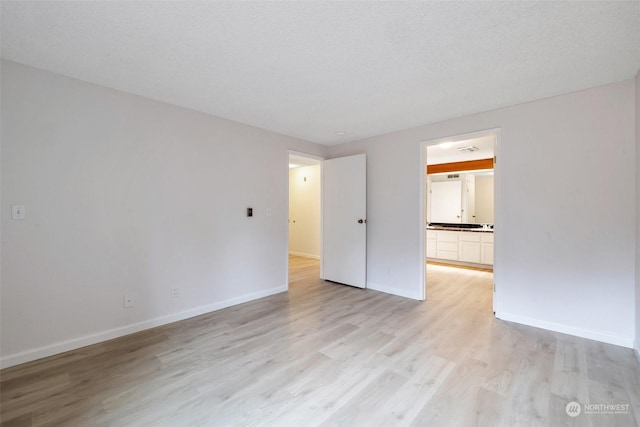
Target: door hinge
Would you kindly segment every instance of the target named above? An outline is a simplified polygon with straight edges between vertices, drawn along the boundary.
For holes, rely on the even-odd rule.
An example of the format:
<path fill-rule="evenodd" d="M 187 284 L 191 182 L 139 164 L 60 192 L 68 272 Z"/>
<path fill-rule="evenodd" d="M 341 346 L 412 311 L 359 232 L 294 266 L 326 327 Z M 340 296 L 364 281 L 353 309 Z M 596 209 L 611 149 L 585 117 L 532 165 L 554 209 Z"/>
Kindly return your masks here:
<path fill-rule="evenodd" d="M 494 156 L 493 161 L 494 165 L 497 164 L 497 156 Z"/>
<path fill-rule="evenodd" d="M 494 282 L 493 287 L 493 291 L 495 294 L 496 290 L 496 285 Z"/>

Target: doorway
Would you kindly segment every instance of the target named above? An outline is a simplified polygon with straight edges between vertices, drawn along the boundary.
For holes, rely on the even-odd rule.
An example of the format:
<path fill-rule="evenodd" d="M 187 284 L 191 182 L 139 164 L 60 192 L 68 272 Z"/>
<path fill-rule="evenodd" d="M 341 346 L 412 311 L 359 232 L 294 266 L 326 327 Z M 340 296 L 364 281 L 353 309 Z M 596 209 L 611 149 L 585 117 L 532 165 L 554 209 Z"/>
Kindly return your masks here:
<path fill-rule="evenodd" d="M 316 156 L 290 151 L 288 155 L 289 191 L 288 220 L 288 283 L 290 275 L 292 258 L 298 265 L 302 262 L 309 264 L 319 264 L 321 255 L 321 212 L 322 158 Z"/>
<path fill-rule="evenodd" d="M 320 279 L 360 288 L 366 288 L 366 154 L 358 154 L 325 160 L 316 156 L 289 151 L 289 208 L 287 254 L 288 258 L 287 279 L 288 285 L 292 257 L 318 260 Z"/>
<path fill-rule="evenodd" d="M 421 225 L 423 288 L 423 300 L 429 293 L 430 271 L 446 268 L 453 272 L 474 269 L 489 272 L 493 275 L 493 311 L 498 312 L 499 296 L 495 285 L 497 266 L 495 262 L 496 235 L 499 231 L 499 217 L 496 213 L 496 198 L 498 177 L 496 160 L 500 134 L 499 128 L 484 131 L 426 141 L 421 144 Z"/>

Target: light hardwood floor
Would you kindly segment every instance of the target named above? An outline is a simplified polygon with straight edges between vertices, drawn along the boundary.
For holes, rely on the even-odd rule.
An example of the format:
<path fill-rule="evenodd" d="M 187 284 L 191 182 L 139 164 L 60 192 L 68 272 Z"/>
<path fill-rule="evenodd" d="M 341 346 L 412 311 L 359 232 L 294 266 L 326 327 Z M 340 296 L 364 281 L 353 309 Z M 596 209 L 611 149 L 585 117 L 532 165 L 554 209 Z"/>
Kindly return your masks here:
<path fill-rule="evenodd" d="M 289 292 L 0 371 L 2 426 L 56 425 L 73 426 L 318 426 L 567 426 L 633 426 L 640 411 L 640 369 L 632 350 L 496 320 L 491 313 L 491 273 L 429 265 L 429 301 L 421 302 L 318 280 L 318 261 L 292 256 Z M 564 406 L 573 400 L 593 404 L 630 404 L 628 414 L 567 416 Z"/>

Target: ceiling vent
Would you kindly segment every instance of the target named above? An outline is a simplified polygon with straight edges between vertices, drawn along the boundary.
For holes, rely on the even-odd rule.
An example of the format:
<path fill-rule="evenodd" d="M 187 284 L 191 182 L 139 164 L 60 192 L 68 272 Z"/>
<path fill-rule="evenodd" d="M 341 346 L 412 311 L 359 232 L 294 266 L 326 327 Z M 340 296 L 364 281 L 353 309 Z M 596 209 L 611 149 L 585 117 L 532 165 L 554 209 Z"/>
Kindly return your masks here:
<path fill-rule="evenodd" d="M 479 149 L 478 147 L 471 145 L 472 146 L 467 146 L 455 148 L 459 151 L 462 152 L 471 152 L 478 151 Z"/>

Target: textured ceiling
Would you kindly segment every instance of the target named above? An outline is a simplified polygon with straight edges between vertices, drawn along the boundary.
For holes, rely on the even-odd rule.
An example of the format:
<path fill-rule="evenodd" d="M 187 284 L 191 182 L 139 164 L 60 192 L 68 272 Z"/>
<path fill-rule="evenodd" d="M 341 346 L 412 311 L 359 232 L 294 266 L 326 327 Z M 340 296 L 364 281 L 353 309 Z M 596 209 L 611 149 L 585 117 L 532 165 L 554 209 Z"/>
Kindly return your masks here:
<path fill-rule="evenodd" d="M 446 142 L 426 147 L 427 151 L 427 164 L 429 165 L 485 159 L 494 157 L 494 148 L 496 139 L 494 135 L 489 135 L 472 139 L 462 140 L 458 141 Z M 461 152 L 457 148 L 473 146 L 479 149 L 477 151 L 467 152 Z"/>
<path fill-rule="evenodd" d="M 107 1 L 79 2 L 1 2 L 1 56 L 6 59 L 315 142 L 330 145 L 632 78 L 640 66 L 640 2 L 591 2 L 127 2 Z"/>

